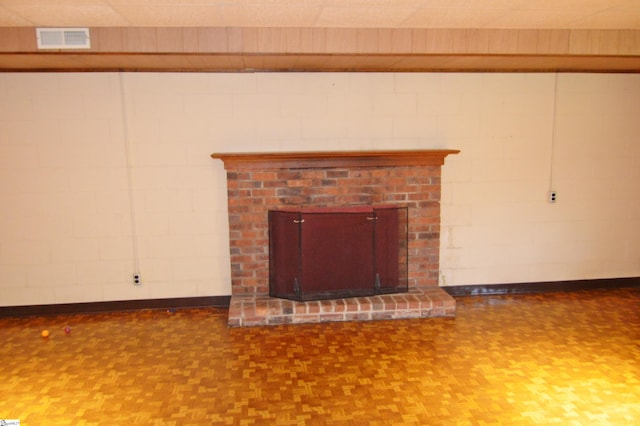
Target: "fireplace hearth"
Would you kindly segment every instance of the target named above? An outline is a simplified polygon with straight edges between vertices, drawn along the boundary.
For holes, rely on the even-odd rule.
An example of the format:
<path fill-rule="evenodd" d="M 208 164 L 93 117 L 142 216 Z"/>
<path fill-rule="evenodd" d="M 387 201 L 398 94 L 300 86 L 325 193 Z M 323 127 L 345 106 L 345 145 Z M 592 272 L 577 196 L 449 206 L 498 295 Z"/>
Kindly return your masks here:
<path fill-rule="evenodd" d="M 227 173 L 232 296 L 229 317 L 229 326 L 262 325 L 285 323 L 356 320 L 455 315 L 455 301 L 438 286 L 440 222 L 440 170 L 446 155 L 459 153 L 455 150 L 269 153 L 243 153 L 213 154 L 212 158 L 222 160 Z M 298 301 L 277 299 L 269 295 L 270 269 L 269 211 L 294 211 L 370 209 L 375 205 L 406 209 L 406 272 L 404 278 L 408 293 L 396 294 L 375 294 L 375 277 L 373 295 L 333 294 L 338 299 L 309 301 L 300 296 Z"/>

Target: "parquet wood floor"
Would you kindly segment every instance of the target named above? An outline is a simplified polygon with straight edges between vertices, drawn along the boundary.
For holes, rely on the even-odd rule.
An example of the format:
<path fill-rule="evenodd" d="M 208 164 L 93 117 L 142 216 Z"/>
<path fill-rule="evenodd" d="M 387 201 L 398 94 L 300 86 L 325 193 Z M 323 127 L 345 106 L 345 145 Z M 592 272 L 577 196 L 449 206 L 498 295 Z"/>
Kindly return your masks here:
<path fill-rule="evenodd" d="M 358 322 L 341 322 L 228 329 L 226 309 L 198 309 L 0 319 L 0 418 L 20 419 L 23 426 L 78 425 L 635 425 L 640 424 L 640 287 L 618 290 L 510 296 L 458 297 L 456 317 Z M 39 336 L 45 327 L 52 333 L 47 340 Z M 65 336 L 64 327 L 71 326 L 71 333 Z"/>

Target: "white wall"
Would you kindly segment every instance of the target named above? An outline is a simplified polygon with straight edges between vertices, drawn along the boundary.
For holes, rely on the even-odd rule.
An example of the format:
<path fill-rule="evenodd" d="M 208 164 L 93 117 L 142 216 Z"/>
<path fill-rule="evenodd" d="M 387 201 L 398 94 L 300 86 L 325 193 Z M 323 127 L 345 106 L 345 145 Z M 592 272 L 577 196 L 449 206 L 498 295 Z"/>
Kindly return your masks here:
<path fill-rule="evenodd" d="M 512 283 L 639 276 L 640 270 L 640 119 L 640 75 L 559 74 L 554 90 L 554 75 L 479 75 L 474 94 L 470 89 L 462 96 L 470 112 L 460 113 L 457 118 L 462 122 L 480 120 L 474 137 L 458 139 L 451 144 L 462 150 L 462 154 L 448 162 L 444 169 L 442 210 L 441 285 Z M 546 199 L 549 189 L 557 190 L 558 202 L 550 205 Z M 554 91 L 556 96 L 554 121 Z"/>
<path fill-rule="evenodd" d="M 461 154 L 447 158 L 443 171 L 441 285 L 485 284 L 633 276 L 640 276 L 640 123 L 636 116 L 640 106 L 640 75 L 559 74 L 542 74 L 390 74 L 306 73 L 222 74 L 6 73 L 0 76 L 0 306 L 230 294 L 225 175 L 222 164 L 208 157 L 213 152 L 361 149 L 460 148 Z M 546 202 L 550 181 L 559 198 L 555 205 Z M 133 286 L 131 276 L 136 270 L 142 274 L 143 286 Z"/>

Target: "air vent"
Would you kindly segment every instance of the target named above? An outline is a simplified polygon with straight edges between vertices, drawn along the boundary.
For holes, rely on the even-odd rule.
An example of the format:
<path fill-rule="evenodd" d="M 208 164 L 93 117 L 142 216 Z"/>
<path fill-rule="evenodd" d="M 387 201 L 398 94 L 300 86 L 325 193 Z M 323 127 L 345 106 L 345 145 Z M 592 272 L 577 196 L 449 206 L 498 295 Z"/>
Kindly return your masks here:
<path fill-rule="evenodd" d="M 38 49 L 83 49 L 90 48 L 90 36 L 88 28 L 37 28 L 36 31 Z"/>

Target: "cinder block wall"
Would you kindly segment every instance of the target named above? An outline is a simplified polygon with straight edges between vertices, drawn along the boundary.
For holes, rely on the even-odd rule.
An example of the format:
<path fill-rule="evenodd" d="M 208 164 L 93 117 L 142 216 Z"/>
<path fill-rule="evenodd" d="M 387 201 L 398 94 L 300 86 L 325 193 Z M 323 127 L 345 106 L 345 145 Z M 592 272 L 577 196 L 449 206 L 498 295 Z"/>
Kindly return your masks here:
<path fill-rule="evenodd" d="M 444 148 L 461 149 L 460 155 L 448 157 L 442 171 L 440 285 L 485 284 L 632 276 L 640 276 L 640 165 L 639 74 L 560 74 L 555 81 L 554 74 L 374 73 L 155 74 L 77 73 L 1 73 L 0 78 L 0 296 L 1 306 L 231 294 L 226 176 L 222 164 L 209 158 L 211 152 Z M 545 200 L 551 185 L 558 193 L 558 203 L 551 205 Z M 131 275 L 140 271 L 144 285 L 133 286 Z"/>

